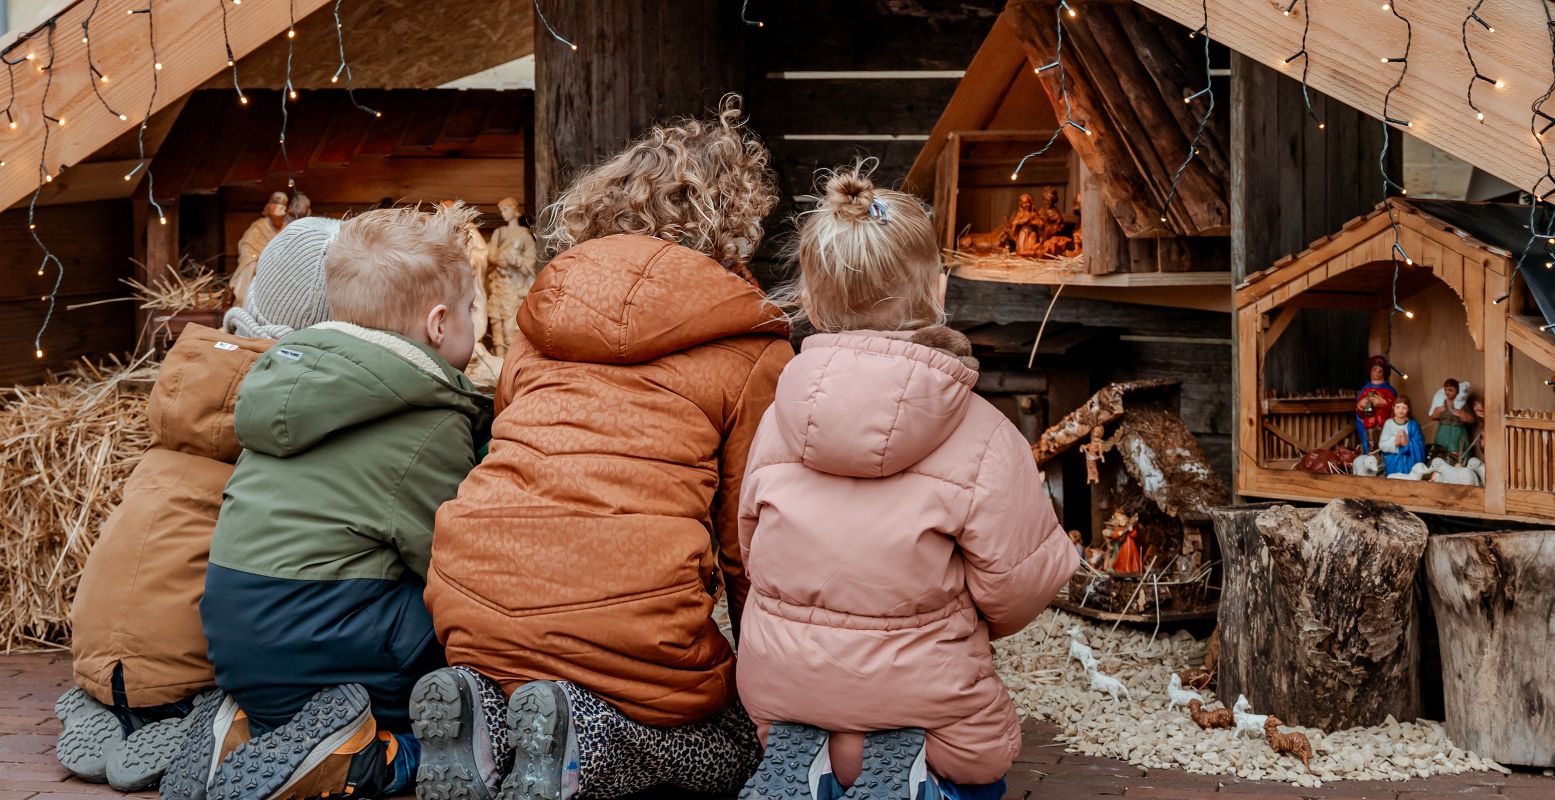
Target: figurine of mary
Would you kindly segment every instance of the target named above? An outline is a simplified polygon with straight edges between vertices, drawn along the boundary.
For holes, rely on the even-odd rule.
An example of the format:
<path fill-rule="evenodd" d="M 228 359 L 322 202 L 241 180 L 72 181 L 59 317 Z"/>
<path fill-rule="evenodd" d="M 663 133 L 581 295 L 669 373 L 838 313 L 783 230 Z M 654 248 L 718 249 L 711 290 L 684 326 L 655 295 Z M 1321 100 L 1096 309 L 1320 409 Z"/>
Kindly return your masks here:
<path fill-rule="evenodd" d="M 1391 416 L 1382 427 L 1378 445 L 1384 456 L 1385 475 L 1409 474 L 1416 465 L 1425 462 L 1425 443 L 1419 423 L 1412 418 L 1409 398 L 1400 396 L 1393 404 Z"/>

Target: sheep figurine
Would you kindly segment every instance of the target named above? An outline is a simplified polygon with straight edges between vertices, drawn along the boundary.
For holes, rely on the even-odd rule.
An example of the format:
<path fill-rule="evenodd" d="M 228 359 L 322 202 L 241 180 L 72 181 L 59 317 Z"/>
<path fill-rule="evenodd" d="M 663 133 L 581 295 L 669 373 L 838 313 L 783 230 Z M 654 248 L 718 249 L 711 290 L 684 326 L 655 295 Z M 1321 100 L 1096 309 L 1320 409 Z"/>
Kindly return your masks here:
<path fill-rule="evenodd" d="M 1379 458 L 1375 455 L 1361 455 L 1356 457 L 1352 463 L 1352 474 L 1365 477 L 1377 476 L 1381 470 Z"/>
<path fill-rule="evenodd" d="M 1179 706 L 1185 706 L 1190 702 L 1196 700 L 1202 701 L 1202 696 L 1196 691 L 1184 689 L 1179 675 L 1174 673 L 1170 678 L 1167 690 L 1169 701 L 1167 708 L 1168 712 Z"/>
<path fill-rule="evenodd" d="M 1214 728 L 1227 729 L 1232 727 L 1234 720 L 1232 710 L 1224 707 L 1212 710 L 1204 710 L 1202 700 L 1194 699 L 1187 702 L 1189 715 L 1198 726 L 1206 730 Z"/>
<path fill-rule="evenodd" d="M 1307 737 L 1299 732 L 1284 733 L 1277 731 L 1278 727 L 1284 724 L 1277 716 L 1269 715 L 1264 724 L 1264 731 L 1271 747 L 1276 753 L 1286 753 L 1300 759 L 1306 769 L 1310 772 L 1310 760 L 1314 755 L 1312 747 Z"/>
<path fill-rule="evenodd" d="M 1479 485 L 1484 485 L 1485 471 L 1485 465 L 1478 457 L 1471 457 L 1464 466 L 1474 472 L 1477 476 Z"/>
<path fill-rule="evenodd" d="M 1387 478 L 1397 480 L 1421 481 L 1426 479 L 1426 476 L 1430 474 L 1430 468 L 1426 464 L 1420 463 L 1413 466 L 1410 472 L 1406 473 L 1392 473 L 1387 475 Z"/>
<path fill-rule="evenodd" d="M 1239 695 L 1237 700 L 1233 707 L 1233 716 L 1235 723 L 1234 737 L 1243 737 L 1256 738 L 1262 734 L 1267 720 L 1267 715 L 1258 715 L 1250 713 L 1251 705 L 1244 695 Z"/>
<path fill-rule="evenodd" d="M 1113 701 L 1117 701 L 1119 693 L 1131 699 L 1127 686 L 1120 680 L 1099 671 L 1093 666 L 1088 671 L 1090 678 L 1090 688 L 1095 691 L 1108 693 Z"/>
<path fill-rule="evenodd" d="M 1458 485 L 1477 486 L 1482 485 L 1483 480 L 1479 472 L 1472 467 L 1467 465 L 1461 467 L 1452 465 L 1440 458 L 1436 458 L 1431 463 L 1431 481 L 1440 483 Z M 1481 463 L 1480 470 L 1484 469 Z"/>
<path fill-rule="evenodd" d="M 1067 629 L 1071 639 L 1069 650 L 1069 658 L 1077 660 L 1089 671 L 1093 670 L 1096 662 L 1090 647 L 1080 641 L 1081 628 L 1077 625 Z"/>

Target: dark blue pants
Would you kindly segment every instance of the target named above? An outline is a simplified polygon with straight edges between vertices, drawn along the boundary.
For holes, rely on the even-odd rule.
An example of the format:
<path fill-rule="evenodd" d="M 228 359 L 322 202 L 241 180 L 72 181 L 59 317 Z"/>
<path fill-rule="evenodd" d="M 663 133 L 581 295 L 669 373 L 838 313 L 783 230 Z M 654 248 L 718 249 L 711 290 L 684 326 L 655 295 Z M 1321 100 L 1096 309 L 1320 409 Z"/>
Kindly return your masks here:
<path fill-rule="evenodd" d="M 256 734 L 284 724 L 320 689 L 355 682 L 367 688 L 379 729 L 397 732 L 410 731 L 408 704 L 413 685 L 422 675 L 446 665 L 422 597 L 423 585 L 417 580 L 367 580 L 314 581 L 271 578 L 210 564 L 201 614 L 218 686 L 234 697 Z"/>

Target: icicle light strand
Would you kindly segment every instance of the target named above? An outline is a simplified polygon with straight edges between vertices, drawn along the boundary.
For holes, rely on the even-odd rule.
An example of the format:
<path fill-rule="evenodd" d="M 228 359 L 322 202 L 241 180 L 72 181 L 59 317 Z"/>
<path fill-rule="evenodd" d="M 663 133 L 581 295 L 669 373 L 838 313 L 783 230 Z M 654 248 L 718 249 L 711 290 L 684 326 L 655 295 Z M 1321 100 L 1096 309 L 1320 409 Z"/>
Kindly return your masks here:
<path fill-rule="evenodd" d="M 92 55 L 92 45 L 90 33 L 90 24 L 96 13 L 100 4 L 101 0 L 94 0 L 93 5 L 86 18 L 81 24 L 82 28 L 82 40 L 85 47 L 86 58 L 89 74 L 89 82 L 96 97 L 109 114 L 124 122 L 128 120 L 127 115 L 117 112 L 108 102 L 101 91 L 100 84 L 107 84 L 110 78 L 96 67 Z"/>
<path fill-rule="evenodd" d="M 1185 98 L 1185 102 L 1190 104 L 1196 99 L 1202 96 L 1207 96 L 1207 103 L 1194 135 L 1189 145 L 1185 158 L 1173 173 L 1169 191 L 1160 211 L 1160 221 L 1164 226 L 1168 221 L 1168 211 L 1177 194 L 1181 177 L 1196 155 L 1214 112 L 1215 106 L 1207 0 L 1201 0 L 1203 23 L 1197 32 L 1204 37 L 1203 51 L 1206 83 L 1203 89 Z"/>
<path fill-rule="evenodd" d="M 231 69 L 233 87 L 237 95 L 240 104 L 247 105 L 248 101 L 241 88 L 239 78 L 239 72 L 231 45 L 228 23 L 228 13 L 226 7 L 226 0 L 217 0 L 221 13 L 224 44 L 228 67 Z M 234 0 L 234 5 L 240 4 L 240 0 Z"/>
<path fill-rule="evenodd" d="M 334 0 L 333 13 L 335 30 L 340 61 L 337 70 L 331 79 L 331 83 L 336 83 L 343 73 L 346 80 L 346 88 L 350 101 L 358 109 L 379 118 L 383 117 L 381 112 L 368 107 L 359 102 L 355 98 L 351 71 L 346 59 L 343 36 L 343 27 L 340 14 L 340 8 L 342 0 Z"/>
<path fill-rule="evenodd" d="M 741 7 L 741 19 L 746 25 L 759 28 L 763 28 L 765 24 L 763 21 L 753 20 L 748 16 L 748 8 L 750 0 L 743 0 Z"/>
<path fill-rule="evenodd" d="M 1386 63 L 1398 63 L 1402 65 L 1395 82 L 1384 95 L 1382 124 L 1384 136 L 1378 162 L 1381 175 L 1384 203 L 1393 236 L 1393 243 L 1390 253 L 1392 268 L 1391 292 L 1392 304 L 1388 316 L 1384 357 L 1390 356 L 1393 339 L 1393 326 L 1395 317 L 1404 310 L 1398 304 L 1398 283 L 1402 265 L 1413 265 L 1413 261 L 1402 246 L 1401 230 L 1395 208 L 1387 199 L 1393 189 L 1397 189 L 1401 195 L 1408 193 L 1404 187 L 1392 180 L 1387 169 L 1387 160 L 1392 132 L 1390 125 L 1410 127 L 1409 121 L 1391 116 L 1390 110 L 1391 96 L 1403 83 L 1408 73 L 1408 61 L 1412 48 L 1412 23 L 1399 12 L 1397 0 L 1383 7 L 1391 14 L 1406 25 L 1406 45 L 1402 57 L 1382 59 Z"/>
<path fill-rule="evenodd" d="M 1477 0 L 1463 19 L 1460 31 L 1462 46 L 1472 71 L 1466 92 L 1468 105 L 1475 113 L 1477 121 L 1484 123 L 1485 115 L 1474 101 L 1474 90 L 1479 82 L 1491 83 L 1497 89 L 1504 88 L 1504 81 L 1487 76 L 1480 72 L 1470 45 L 1468 35 L 1470 22 L 1476 22 L 1488 33 L 1494 33 L 1494 29 L 1477 13 L 1485 0 Z"/>
<path fill-rule="evenodd" d="M 279 138 L 280 151 L 287 174 L 287 189 L 294 189 L 296 185 L 295 178 L 287 147 L 287 134 L 289 123 L 289 102 L 297 97 L 292 80 L 292 68 L 295 39 L 295 11 L 294 0 L 288 0 L 289 19 L 285 81 L 280 97 L 282 120 Z"/>
<path fill-rule="evenodd" d="M 1530 188 L 1529 237 L 1507 280 L 1507 292 L 1492 301 L 1493 305 L 1499 305 L 1509 299 L 1518 278 L 1539 240 L 1544 239 L 1546 243 L 1538 257 L 1549 269 L 1553 257 L 1549 244 L 1555 243 L 1555 214 L 1551 214 L 1540 227 L 1540 208 L 1555 191 L 1555 163 L 1552 159 L 1546 134 L 1555 123 L 1555 118 L 1543 110 L 1544 105 L 1555 95 L 1555 17 L 1552 13 L 1549 2 L 1542 2 L 1546 19 L 1546 32 L 1549 38 L 1551 53 L 1551 84 L 1531 103 L 1529 128 L 1539 146 L 1546 168 L 1545 172 Z"/>
<path fill-rule="evenodd" d="M 1292 0 L 1283 12 L 1285 16 L 1290 16 L 1297 2 L 1301 2 L 1302 8 L 1301 14 L 1303 25 L 1300 47 L 1298 52 L 1284 60 L 1284 64 L 1290 64 L 1298 58 L 1302 59 L 1301 83 L 1303 100 L 1308 114 L 1320 130 L 1325 129 L 1326 125 L 1317 115 L 1311 100 L 1308 79 L 1311 62 L 1311 57 L 1307 42 L 1310 30 L 1310 9 L 1309 0 Z"/>
<path fill-rule="evenodd" d="M 567 46 L 573 51 L 578 51 L 578 46 L 558 33 L 554 28 L 546 17 L 540 5 L 540 0 L 533 0 L 533 6 L 537 17 L 542 23 L 551 37 L 557 41 Z"/>
<path fill-rule="evenodd" d="M 1017 180 L 1021 171 L 1028 160 L 1041 156 L 1048 152 L 1066 128 L 1074 128 L 1089 136 L 1092 132 L 1081 123 L 1074 120 L 1067 87 L 1067 73 L 1063 64 L 1062 54 L 1064 37 L 1063 18 L 1066 12 L 1072 19 L 1077 13 L 1063 0 L 1059 4 L 1055 9 L 1056 41 L 1054 61 L 1034 69 L 1038 75 L 1053 69 L 1058 71 L 1059 94 L 1064 108 L 1064 116 L 1058 127 L 1053 132 L 1049 139 L 1041 148 L 1022 157 L 1010 176 L 1011 181 Z"/>
<path fill-rule="evenodd" d="M 52 83 L 55 52 L 53 37 L 56 25 L 56 19 L 50 19 L 46 24 L 48 52 L 48 61 L 42 69 L 45 74 L 45 84 L 40 100 L 40 110 L 44 133 L 39 162 L 39 182 L 29 202 L 27 218 L 30 236 L 44 255 L 36 273 L 41 277 L 45 275 L 52 264 L 56 277 L 50 291 L 44 298 L 47 306 L 34 340 L 34 355 L 40 361 L 44 356 L 42 341 L 56 309 L 59 290 L 64 276 L 64 263 L 47 247 L 38 231 L 36 221 L 36 206 L 45 184 L 52 180 L 47 163 L 47 152 L 50 136 L 49 121 L 64 123 L 48 115 L 47 104 Z"/>

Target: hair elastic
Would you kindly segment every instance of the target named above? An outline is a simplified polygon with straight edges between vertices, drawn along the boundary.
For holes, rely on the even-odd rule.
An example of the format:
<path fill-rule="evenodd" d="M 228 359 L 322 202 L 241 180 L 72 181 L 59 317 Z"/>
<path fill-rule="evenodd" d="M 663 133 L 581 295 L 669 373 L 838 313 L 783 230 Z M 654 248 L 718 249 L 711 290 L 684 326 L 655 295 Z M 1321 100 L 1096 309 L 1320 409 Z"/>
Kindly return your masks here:
<path fill-rule="evenodd" d="M 870 217 L 877 220 L 882 223 L 888 221 L 888 207 L 882 199 L 877 198 L 871 201 L 869 212 Z"/>

